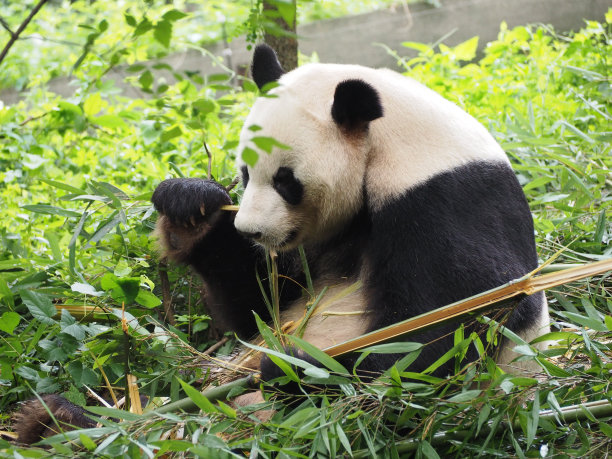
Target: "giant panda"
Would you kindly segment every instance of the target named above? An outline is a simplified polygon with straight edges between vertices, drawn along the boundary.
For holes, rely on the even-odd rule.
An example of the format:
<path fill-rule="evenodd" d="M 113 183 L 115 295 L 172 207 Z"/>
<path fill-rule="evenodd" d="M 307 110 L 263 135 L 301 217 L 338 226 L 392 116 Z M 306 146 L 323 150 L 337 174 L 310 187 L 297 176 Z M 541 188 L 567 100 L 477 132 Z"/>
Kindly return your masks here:
<path fill-rule="evenodd" d="M 304 278 L 298 247 L 304 248 L 316 293 L 327 287 L 323 309 L 309 318 L 303 338 L 322 349 L 504 284 L 537 268 L 533 223 L 528 204 L 505 153 L 482 125 L 460 108 L 414 80 L 387 69 L 373 69 L 355 65 L 307 64 L 285 74 L 272 48 L 262 44 L 255 49 L 251 75 L 259 88 L 275 86 L 255 101 L 242 129 L 238 151 L 257 150 L 258 138 L 272 138 L 277 142 L 270 153 L 260 150 L 257 162 L 248 166 L 239 154 L 236 162 L 245 189 L 236 215 L 219 209 L 232 200 L 218 183 L 200 179 L 172 179 L 161 182 L 151 198 L 159 214 L 157 230 L 166 254 L 175 261 L 191 265 L 205 281 L 208 304 L 217 323 L 247 338 L 257 332 L 253 312 L 270 321 L 256 276 L 265 277 L 265 249 L 278 252 L 281 278 L 286 279 L 280 291 L 281 322 L 298 321 L 305 315 Z M 545 297 L 541 293 L 519 299 L 504 324 L 527 341 L 549 330 L 549 318 Z M 410 371 L 422 371 L 452 347 L 454 324 L 409 337 L 426 345 Z M 370 356 L 359 367 L 364 372 L 382 372 L 399 357 L 395 354 Z M 266 357 L 261 362 L 262 378 L 268 380 L 280 374 Z M 497 350 L 499 364 L 506 364 L 515 357 L 507 346 Z M 455 365 L 452 361 L 437 369 L 437 375 L 449 374 Z M 467 358 L 477 357 L 473 349 Z"/>
<path fill-rule="evenodd" d="M 302 338 L 322 349 L 504 284 L 537 268 L 533 223 L 527 201 L 504 152 L 483 126 L 460 108 L 414 80 L 385 69 L 373 69 L 355 65 L 307 64 L 285 74 L 273 50 L 262 44 L 254 50 L 252 76 L 259 89 L 275 86 L 255 101 L 242 130 L 238 150 L 257 149 L 257 136 L 276 139 L 271 153 L 261 151 L 255 165 L 247 165 L 239 154 L 236 162 L 245 187 L 237 214 L 223 209 L 233 202 L 223 186 L 214 181 L 195 178 L 169 179 L 159 183 L 151 199 L 159 214 L 156 230 L 164 256 L 196 269 L 205 284 L 207 304 L 217 326 L 249 339 L 258 333 L 254 313 L 266 320 L 271 320 L 257 278 L 266 278 L 266 250 L 278 252 L 281 322 L 299 323 L 305 314 L 304 273 L 298 247 L 303 246 L 316 293 L 326 289 L 320 309 L 309 318 Z M 540 293 L 520 298 L 507 317 L 505 325 L 528 342 L 550 328 L 546 298 Z M 408 339 L 426 344 L 409 369 L 420 373 L 452 347 L 455 324 L 423 332 Z M 22 441 L 30 442 L 54 432 L 45 430 L 52 422 L 47 410 L 34 399 L 23 407 L 16 430 Z M 93 426 L 93 421 L 65 399 L 48 398 L 47 404 L 62 425 Z M 364 375 L 377 374 L 389 368 L 402 355 L 378 354 L 367 357 L 357 368 Z M 263 380 L 271 381 L 283 373 L 265 356 L 259 363 Z M 504 342 L 496 352 L 499 365 L 508 365 L 515 356 Z M 436 369 L 436 375 L 445 376 L 455 369 L 452 361 Z M 477 354 L 470 349 L 466 358 L 475 359 Z M 351 365 L 355 357 L 343 357 Z M 297 350 L 300 358 L 310 358 Z"/>

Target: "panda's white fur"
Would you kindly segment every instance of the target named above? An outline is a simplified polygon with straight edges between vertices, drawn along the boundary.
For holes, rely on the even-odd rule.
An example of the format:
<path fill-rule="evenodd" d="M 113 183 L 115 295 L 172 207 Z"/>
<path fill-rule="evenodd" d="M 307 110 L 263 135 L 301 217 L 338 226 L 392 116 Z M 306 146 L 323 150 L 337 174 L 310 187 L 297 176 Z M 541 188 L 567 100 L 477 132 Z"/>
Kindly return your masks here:
<path fill-rule="evenodd" d="M 259 97 L 246 120 L 241 136 L 239 152 L 246 146 L 253 148 L 250 138 L 257 136 L 271 137 L 292 148 L 288 151 L 277 147 L 270 156 L 262 151 L 255 167 L 249 169 L 249 184 L 245 190 L 235 222 L 237 229 L 247 232 L 262 232 L 265 238 L 261 243 L 271 248 L 279 248 L 290 232 L 298 226 L 301 230 L 300 234 L 290 246 L 281 248 L 287 249 L 295 247 L 304 240 L 315 241 L 323 239 L 334 232 L 356 213 L 362 204 L 362 182 L 354 178 L 364 176 L 369 148 L 368 141 L 347 143 L 332 121 L 330 113 L 334 87 L 331 81 L 314 83 L 315 87 L 303 89 L 330 93 L 328 97 L 309 106 L 303 92 L 284 84 L 284 79 L 293 75 L 284 75 L 279 87 L 272 92 L 275 97 Z M 272 187 L 272 177 L 280 165 L 291 167 L 300 181 L 308 184 L 303 205 L 295 212 Z M 253 125 L 260 126 L 261 130 L 252 131 L 248 128 Z M 238 159 L 238 168 L 245 165 Z"/>

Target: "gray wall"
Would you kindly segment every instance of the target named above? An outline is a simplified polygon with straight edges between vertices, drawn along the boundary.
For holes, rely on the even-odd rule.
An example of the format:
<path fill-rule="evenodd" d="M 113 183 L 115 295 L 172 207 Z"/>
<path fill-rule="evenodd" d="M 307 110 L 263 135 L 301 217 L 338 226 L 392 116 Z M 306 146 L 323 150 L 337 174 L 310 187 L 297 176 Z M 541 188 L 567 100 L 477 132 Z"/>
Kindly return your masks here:
<path fill-rule="evenodd" d="M 552 24 L 557 31 L 577 30 L 583 26 L 585 19 L 603 21 L 606 12 L 612 5 L 609 0 L 441 0 L 442 8 L 434 8 L 426 4 L 415 4 L 408 7 L 399 6 L 394 9 L 311 23 L 298 28 L 300 52 L 309 55 L 316 51 L 321 62 L 352 63 L 375 67 L 395 67 L 395 60 L 378 44 L 382 43 L 402 55 L 409 55 L 412 51 L 401 46 L 401 42 L 410 41 L 432 43 L 449 34 L 443 43 L 452 46 L 478 34 L 480 47 L 497 37 L 500 23 L 505 20 L 509 27 L 531 23 Z M 246 50 L 245 38 L 241 37 L 232 41 L 226 51 L 221 43 L 208 48 L 210 54 L 204 55 L 198 51 L 190 51 L 170 56 L 163 60 L 177 70 L 198 70 L 203 74 L 220 73 L 227 62 L 227 57 L 214 58 L 229 53 L 233 69 L 247 66 L 250 60 L 250 52 Z M 114 79 L 126 96 L 143 97 L 141 92 L 123 83 L 124 71 L 118 67 L 107 76 Z M 58 78 L 51 81 L 48 86 L 52 91 L 65 96 L 70 95 L 73 91 L 68 78 Z M 20 93 L 9 90 L 0 93 L 0 99 L 9 105 L 20 98 Z"/>

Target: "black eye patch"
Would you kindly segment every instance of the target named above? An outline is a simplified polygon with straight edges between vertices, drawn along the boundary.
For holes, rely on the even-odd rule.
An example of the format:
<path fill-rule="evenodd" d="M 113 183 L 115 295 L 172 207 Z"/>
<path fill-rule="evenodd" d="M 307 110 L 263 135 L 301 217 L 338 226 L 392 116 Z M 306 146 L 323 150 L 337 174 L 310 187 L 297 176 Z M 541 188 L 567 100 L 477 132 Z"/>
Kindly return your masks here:
<path fill-rule="evenodd" d="M 287 167 L 280 167 L 277 171 L 273 178 L 273 187 L 285 201 L 292 205 L 297 205 L 302 201 L 304 188 L 300 181 L 295 177 L 292 169 Z"/>
<path fill-rule="evenodd" d="M 247 185 L 249 180 L 249 175 L 248 171 L 247 166 L 242 166 L 241 168 L 242 180 L 243 186 L 245 189 Z"/>

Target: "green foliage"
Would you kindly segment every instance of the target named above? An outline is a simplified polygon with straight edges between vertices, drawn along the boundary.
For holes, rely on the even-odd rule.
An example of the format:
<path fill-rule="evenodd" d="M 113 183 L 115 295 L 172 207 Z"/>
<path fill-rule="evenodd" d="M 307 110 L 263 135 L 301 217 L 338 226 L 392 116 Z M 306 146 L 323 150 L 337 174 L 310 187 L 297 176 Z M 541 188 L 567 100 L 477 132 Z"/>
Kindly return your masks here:
<path fill-rule="evenodd" d="M 408 47 L 420 49 L 420 56 L 402 62 L 409 74 L 458 104 L 486 125 L 510 156 L 534 212 L 537 232 L 546 252 L 555 252 L 563 246 L 577 252 L 586 252 L 585 259 L 592 259 L 597 255 L 609 254 L 610 224 L 606 216 L 610 211 L 610 171 L 612 164 L 610 152 L 610 116 L 608 112 L 610 92 L 610 59 L 609 32 L 604 24 L 592 22 L 569 41 L 561 40 L 544 28 L 519 27 L 509 31 L 503 23 L 498 41 L 487 44 L 484 57 L 477 63 L 466 63 L 475 58 L 477 39 L 472 39 L 451 49 L 441 44 L 439 54 L 427 45 L 405 43 Z"/>
<path fill-rule="evenodd" d="M 127 370 L 137 376 L 141 393 L 175 400 L 187 395 L 203 410 L 200 414 L 137 415 L 97 409 L 121 421 L 106 420 L 101 428 L 73 432 L 47 440 L 50 451 L 18 448 L 0 440 L 0 451 L 40 455 L 150 456 L 185 452 L 206 457 L 232 457 L 238 450 L 262 457 L 398 457 L 405 454 L 427 457 L 603 455 L 610 444 L 609 418 L 586 415 L 581 422 L 562 423 L 561 407 L 610 398 L 612 307 L 609 276 L 550 292 L 548 296 L 556 326 L 545 339 L 558 343 L 544 354 L 504 329 L 502 333 L 516 344 L 520 360 L 537 362 L 543 370 L 540 375 L 516 377 L 502 372 L 483 350 L 499 337 L 496 321 L 481 319 L 492 331 L 482 338 L 456 331 L 454 347 L 421 375 L 409 371 L 422 346 L 407 342 L 372 347 L 361 353 L 400 352 L 407 355 L 375 381 L 361 381 L 338 363 L 294 336 L 286 339 L 321 362 L 325 371 L 295 357 L 280 355 L 281 342 L 260 322 L 262 334 L 289 379 L 297 379 L 294 366 L 306 372 L 305 383 L 329 383 L 329 390 L 305 396 L 296 404 L 282 405 L 282 393 L 255 408 L 277 408 L 272 420 L 262 425 L 253 421 L 253 407 L 236 409 L 204 398 L 194 389 L 210 376 L 196 356 L 214 341 L 209 319 L 199 300 L 199 289 L 185 269 L 168 269 L 176 325 L 163 324 L 160 268 L 150 236 L 155 221 L 149 195 L 160 180 L 174 175 L 203 176 L 208 166 L 207 148 L 212 154 L 211 175 L 226 185 L 231 182 L 239 130 L 256 91 L 234 75 L 198 75 L 143 61 L 169 53 L 177 42 L 187 42 L 203 12 L 219 13 L 221 5 L 237 4 L 228 13 L 243 20 L 248 14 L 249 2 L 206 2 L 202 10 L 185 17 L 182 3 L 128 2 L 112 11 L 100 2 L 54 3 L 31 31 L 65 30 L 63 39 L 79 41 L 79 46 L 46 47 L 39 65 L 25 40 L 2 65 L 2 85 L 41 81 L 71 68 L 76 79 L 75 96 L 65 98 L 40 90 L 16 105 L 0 107 L 0 204 L 5 212 L 0 227 L 0 411 L 36 393 L 60 392 L 81 405 L 85 385 L 103 392 L 106 378 L 115 389 L 124 385 Z M 559 261 L 572 262 L 610 257 L 611 156 L 610 151 L 610 24 L 591 23 L 571 37 L 561 37 L 543 27 L 520 27 L 510 30 L 503 26 L 498 40 L 487 45 L 484 56 L 475 62 L 476 39 L 454 47 L 407 43 L 419 56 L 400 60 L 409 74 L 460 105 L 487 126 L 508 152 L 532 207 L 542 260 L 565 247 Z M 126 64 L 126 79 L 142 97 L 129 100 L 101 77 L 117 64 Z M 457 375 L 447 379 L 434 378 L 432 371 L 446 360 L 456 361 Z M 13 27 L 29 5 L 11 1 L 8 16 Z M 483 355 L 482 363 L 466 365 L 461 359 L 470 345 Z M 260 137 L 250 161 L 279 143 Z M 184 425 L 183 439 L 163 435 Z M 312 301 L 321 299 L 309 284 Z M 37 64 L 45 72 L 27 71 Z"/>
<path fill-rule="evenodd" d="M 119 7 L 111 8 L 105 2 L 73 1 L 62 0 L 47 3 L 28 27 L 21 40 L 16 43 L 7 57 L 0 76 L 0 89 L 13 87 L 19 90 L 44 84 L 54 77 L 71 74 L 83 78 L 90 72 L 98 73 L 102 69 L 119 64 L 136 65 L 140 62 L 161 57 L 169 52 L 191 48 L 206 53 L 205 44 L 232 39 L 246 32 L 254 36 L 261 27 L 261 4 L 256 0 L 207 0 L 196 4 L 183 0 L 169 2 L 161 0 L 124 0 Z M 303 24 L 312 21 L 388 7 L 393 0 L 371 0 L 356 2 L 348 0 L 328 0 L 324 2 L 300 1 L 298 9 L 298 23 Z M 37 2 L 24 0 L 4 2 L 2 8 L 2 18 L 14 32 Z M 0 44 L 9 40 L 8 32 L 0 26 Z M 288 2 L 278 1 L 281 8 Z"/>
<path fill-rule="evenodd" d="M 84 385 L 99 387 L 104 375 L 112 386 L 124 386 L 126 370 L 148 381 L 140 386 L 143 393 L 153 396 L 160 393 L 177 399 L 180 387 L 176 379 L 180 362 L 191 360 L 197 350 L 186 345 L 186 341 L 200 350 L 210 346 L 208 319 L 199 300 L 199 288 L 183 268 L 168 272 L 178 328 L 163 329 L 157 318 L 162 318 L 160 276 L 151 234 L 155 222 L 149 196 L 158 182 L 177 173 L 197 176 L 207 169 L 207 148 L 212 154 L 212 175 L 228 185 L 234 176 L 232 160 L 241 122 L 253 95 L 238 89 L 239 80 L 231 81 L 233 75 L 223 74 L 202 76 L 191 72 L 172 72 L 172 81 L 167 81 L 162 71 L 173 71 L 165 65 L 143 64 L 129 66 L 127 80 L 147 98 L 132 99 L 119 96 L 112 84 L 99 79 L 119 61 L 96 58 L 106 45 L 100 41 L 115 24 L 107 18 L 91 33 L 81 55 L 73 58 L 78 85 L 74 96 L 65 99 L 51 93 L 37 93 L 13 106 L 0 107 L 0 203 L 5 213 L 0 225 L 0 366 L 1 370 L 0 411 L 36 393 L 65 392 L 71 399 Z M 113 48 L 124 62 L 138 49 L 138 37 L 150 36 L 165 47 L 173 30 L 169 25 L 184 18 L 184 13 L 165 7 L 157 20 L 149 24 L 152 12 L 120 9 L 110 12 L 125 15 L 133 39 L 114 42 Z M 206 369 L 183 372 L 182 379 L 202 378 Z M 14 68 L 15 62 L 4 61 L 1 68 Z"/>

